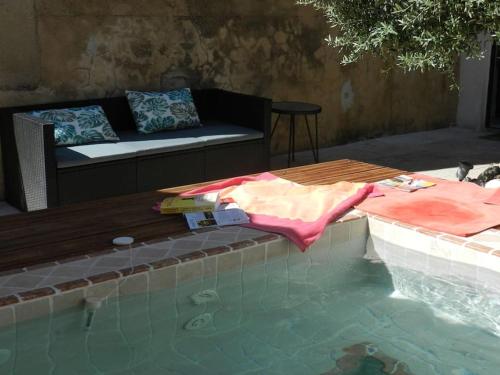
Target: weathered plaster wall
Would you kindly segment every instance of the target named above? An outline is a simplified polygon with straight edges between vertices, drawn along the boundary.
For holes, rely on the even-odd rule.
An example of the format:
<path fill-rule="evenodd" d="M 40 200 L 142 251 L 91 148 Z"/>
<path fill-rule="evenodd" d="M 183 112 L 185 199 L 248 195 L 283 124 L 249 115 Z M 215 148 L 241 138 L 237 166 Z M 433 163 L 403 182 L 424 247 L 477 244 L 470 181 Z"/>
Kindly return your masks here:
<path fill-rule="evenodd" d="M 296 6 L 293 0 L 6 0 L 0 4 L 0 106 L 6 106 L 80 98 L 121 95 L 124 89 L 161 89 L 187 76 L 192 86 L 214 86 L 272 97 L 276 100 L 302 100 L 321 104 L 324 110 L 320 117 L 320 139 L 322 145 L 329 145 L 355 138 L 378 135 L 388 132 L 401 132 L 449 125 L 455 119 L 456 95 L 449 92 L 446 78 L 438 74 L 403 74 L 397 71 L 387 74 L 381 74 L 382 63 L 374 58 L 346 67 L 340 67 L 338 55 L 322 41 L 329 31 L 321 15 L 310 8 Z M 283 125 L 273 139 L 273 152 L 286 150 L 287 136 Z M 299 128 L 297 146 L 306 147 L 305 130 Z"/>

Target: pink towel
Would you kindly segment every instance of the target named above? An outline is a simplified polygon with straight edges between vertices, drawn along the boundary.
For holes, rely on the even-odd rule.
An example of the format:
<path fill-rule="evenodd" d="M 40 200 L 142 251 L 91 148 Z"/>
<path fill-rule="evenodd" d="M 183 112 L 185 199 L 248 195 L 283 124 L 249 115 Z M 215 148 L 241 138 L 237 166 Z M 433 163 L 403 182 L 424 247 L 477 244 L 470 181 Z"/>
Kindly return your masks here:
<path fill-rule="evenodd" d="M 282 234 L 291 240 L 303 251 L 321 236 L 327 224 L 335 220 L 372 193 L 373 189 L 373 184 L 342 182 L 330 185 L 321 185 L 305 186 L 280 178 L 269 173 L 264 173 L 256 177 L 246 176 L 234 178 L 192 190 L 181 195 L 186 196 L 219 191 L 222 198 L 234 200 L 248 215 L 251 223 L 245 226 L 257 229 Z"/>

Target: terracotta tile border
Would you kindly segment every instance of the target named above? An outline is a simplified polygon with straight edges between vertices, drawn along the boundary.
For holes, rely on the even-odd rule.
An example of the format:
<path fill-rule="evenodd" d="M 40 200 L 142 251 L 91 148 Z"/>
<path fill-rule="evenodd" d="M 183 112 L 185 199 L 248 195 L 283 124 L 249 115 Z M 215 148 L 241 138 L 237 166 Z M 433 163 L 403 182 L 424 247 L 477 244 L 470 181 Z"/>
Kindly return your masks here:
<path fill-rule="evenodd" d="M 14 305 L 18 303 L 39 298 L 50 298 L 57 293 L 66 292 L 75 289 L 84 288 L 94 284 L 98 284 L 106 281 L 113 280 L 124 279 L 128 276 L 152 271 L 168 267 L 174 267 L 183 263 L 208 257 L 220 255 L 256 246 L 284 238 L 278 234 L 269 233 L 249 240 L 239 241 L 226 245 L 192 252 L 181 256 L 154 261 L 148 264 L 138 265 L 133 267 L 91 276 L 85 279 L 81 279 L 69 282 L 58 284 L 53 287 L 47 287 L 3 297 L 0 297 L 0 307 Z M 447 241 L 466 248 L 480 252 L 500 257 L 500 250 L 491 248 L 482 244 L 478 244 L 470 238 L 463 238 L 442 233 L 436 232 L 402 223 L 392 221 L 376 216 L 368 216 L 371 218 L 385 222 L 388 225 L 396 225 L 409 230 L 413 230 L 440 240 Z M 350 221 L 366 217 L 365 215 L 354 215 L 345 217 L 346 221 Z M 192 234 L 185 236 L 176 236 L 177 239 L 190 237 Z M 108 250 L 105 254 L 110 254 Z M 83 257 L 83 259 L 88 259 L 88 257 Z"/>
<path fill-rule="evenodd" d="M 488 254 L 489 253 L 494 249 L 490 247 L 478 243 L 472 242 L 468 242 L 470 243 L 465 243 L 465 247 L 479 252 L 486 253 Z"/>
<path fill-rule="evenodd" d="M 161 238 L 154 239 L 142 242 L 136 242 L 129 246 L 117 247 L 116 248 L 112 245 L 107 249 L 79 256 L 66 258 L 52 262 L 30 266 L 17 270 L 12 270 L 13 273 L 19 273 L 27 271 L 31 271 L 40 268 L 48 267 L 75 261 L 99 257 L 99 256 L 111 254 L 117 251 L 127 250 L 145 245 L 154 245 L 155 243 L 176 240 L 202 233 L 218 231 L 221 227 L 211 227 L 209 228 L 204 228 L 191 231 Z M 0 273 L 0 276 L 5 276 L 10 274 L 6 274 Z M 2 272 L 11 272 L 10 270 Z"/>
<path fill-rule="evenodd" d="M 171 241 L 170 237 L 166 236 L 166 237 L 157 238 L 155 239 L 146 241 L 141 244 L 143 245 L 148 245 L 153 246 L 158 243 L 166 242 Z"/>
<path fill-rule="evenodd" d="M 112 271 L 88 277 L 87 278 L 91 283 L 96 284 L 115 279 L 117 279 L 121 276 L 118 272 Z"/>
<path fill-rule="evenodd" d="M 282 237 L 276 234 L 271 234 L 273 233 L 269 234 L 255 238 L 252 240 L 254 241 L 259 244 L 260 244 L 273 241 L 282 238 Z"/>
<path fill-rule="evenodd" d="M 57 284 L 52 287 L 46 287 L 27 291 L 3 297 L 0 297 L 0 307 L 17 304 L 18 303 L 51 296 L 60 293 L 82 288 L 112 280 L 117 280 L 132 275 L 174 266 L 191 261 L 211 256 L 221 255 L 236 250 L 240 250 L 280 238 L 280 236 L 273 234 L 257 237 L 256 240 L 246 240 L 233 243 L 226 246 L 221 246 L 193 252 L 176 257 L 159 260 L 146 264 L 139 265 L 132 267 L 90 276 L 85 279 L 81 279 Z"/>
<path fill-rule="evenodd" d="M 414 227 L 416 231 L 422 234 L 426 235 L 430 237 L 435 237 L 435 238 L 439 237 L 445 233 L 436 232 L 424 228 L 418 227 Z"/>
<path fill-rule="evenodd" d="M 148 264 L 144 264 L 91 276 L 73 281 L 58 284 L 51 287 L 40 288 L 0 298 L 0 307 L 11 304 L 52 295 L 58 292 L 64 292 L 75 289 L 87 287 L 87 286 L 125 277 L 135 274 L 156 270 L 207 257 L 215 256 L 278 240 L 284 237 L 277 234 L 270 233 L 256 237 L 250 240 L 244 240 L 225 245 L 193 252 L 179 256 L 154 261 Z M 339 219 L 338 222 L 352 221 L 366 217 L 378 220 L 390 225 L 394 225 L 411 230 L 415 230 L 420 233 L 428 236 L 453 243 L 466 248 L 496 256 L 500 256 L 500 250 L 489 247 L 481 243 L 474 242 L 472 238 L 464 238 L 434 231 L 391 220 L 375 215 L 367 215 L 362 212 L 352 212 Z M 74 257 L 55 262 L 32 266 L 22 270 L 16 270 L 6 271 L 0 274 L 4 276 L 22 272 L 68 263 L 72 261 L 78 261 L 114 253 L 117 249 L 110 249 L 83 256 Z M 212 227 L 143 243 L 133 244 L 134 248 L 143 245 L 154 245 L 154 243 L 187 238 L 199 233 L 215 232 L 221 228 Z M 500 232 L 500 230 L 494 229 L 490 231 Z"/>
<path fill-rule="evenodd" d="M 230 247 L 226 246 L 218 246 L 220 247 L 216 247 L 202 250 L 208 257 L 217 255 L 229 252 L 231 251 Z"/>
<path fill-rule="evenodd" d="M 180 263 L 180 261 L 176 258 L 168 258 L 164 259 L 151 262 L 149 265 L 155 270 L 164 268 L 174 266 Z"/>
<path fill-rule="evenodd" d="M 469 241 L 465 238 L 459 237 L 447 234 L 445 234 L 441 236 L 440 235 L 439 239 L 454 243 L 458 245 L 463 245 L 467 243 Z"/>
<path fill-rule="evenodd" d="M 136 249 L 144 246 L 145 244 L 141 242 L 136 242 L 130 245 L 116 246 L 115 246 L 110 253 L 126 251 L 130 251 L 132 249 Z M 107 254 L 102 254 L 105 255 Z"/>
<path fill-rule="evenodd" d="M 74 289 L 85 287 L 91 284 L 90 283 L 89 281 L 85 279 L 78 279 L 80 280 L 71 281 L 58 284 L 54 286 L 57 290 L 63 292 L 68 291 Z"/>
<path fill-rule="evenodd" d="M 169 241 L 173 241 L 193 236 L 194 235 L 217 231 L 221 229 L 220 227 L 208 227 L 171 236 L 167 236 L 150 240 L 143 242 L 137 242 L 129 246 L 117 247 L 110 246 L 110 248 L 80 256 L 72 256 L 51 262 L 43 263 L 29 266 L 22 268 L 3 271 L 0 271 L 0 277 L 12 275 L 58 265 L 69 263 L 75 261 L 85 260 L 98 257 L 100 256 L 112 254 L 118 251 L 128 250 L 140 247 L 145 245 L 149 245 L 153 246 L 157 243 Z"/>
<path fill-rule="evenodd" d="M 35 299 L 49 296 L 55 294 L 55 290 L 53 288 L 49 287 L 43 287 L 45 288 L 41 288 L 18 293 L 19 297 L 24 301 L 27 301 Z"/>
<path fill-rule="evenodd" d="M 119 270 L 120 273 L 123 277 L 140 273 L 149 271 L 151 268 L 151 266 L 150 265 L 142 264 L 143 265 L 139 265 L 123 269 Z"/>
<path fill-rule="evenodd" d="M 57 284 L 52 287 L 47 287 L 30 290 L 0 298 L 0 307 L 11 305 L 26 301 L 52 296 L 56 294 L 82 288 L 112 280 L 116 280 L 137 274 L 174 266 L 191 261 L 208 257 L 220 255 L 240 250 L 282 238 L 281 236 L 270 233 L 251 240 L 245 240 L 225 245 L 193 252 L 179 256 L 154 261 L 148 264 L 137 265 L 133 267 L 125 268 L 120 270 L 107 272 L 72 281 Z M 58 263 L 64 264 L 74 261 L 89 259 L 102 255 L 111 254 L 115 250 L 105 250 L 107 251 L 92 254 L 88 256 L 75 257 L 64 260 Z M 49 266 L 56 266 L 57 263 L 43 264 L 29 269 L 38 269 Z M 177 236 L 176 239 L 191 237 L 191 233 L 185 236 Z M 6 273 L 10 275 L 16 273 L 17 269 Z"/>
<path fill-rule="evenodd" d="M 413 230 L 417 230 L 417 227 L 416 227 L 412 225 L 400 222 L 394 222 L 393 224 L 400 227 L 407 229 Z"/>
<path fill-rule="evenodd" d="M 244 248 L 253 246 L 257 243 L 255 241 L 251 240 L 244 240 L 242 241 L 236 242 L 226 245 L 228 246 L 234 251 L 244 249 Z"/>
<path fill-rule="evenodd" d="M 240 250 L 278 240 L 284 237 L 272 233 L 268 233 L 249 240 L 238 241 L 227 245 L 204 249 L 179 256 L 154 261 L 148 264 L 144 264 L 91 276 L 86 278 L 58 284 L 53 287 L 41 288 L 12 295 L 0 297 L 0 307 L 38 298 L 49 297 L 55 294 L 86 287 L 108 281 L 124 278 L 131 275 L 148 272 L 169 267 L 174 267 L 180 264 L 192 261 Z M 429 230 L 422 228 L 386 219 L 376 215 L 366 215 L 362 213 L 351 213 L 342 218 L 338 222 L 352 221 L 366 217 L 384 222 L 388 225 L 396 225 L 440 240 L 447 241 L 472 250 L 500 257 L 500 250 L 489 247 L 475 242 L 470 238 L 463 238 Z M 142 245 L 153 245 L 158 242 L 191 237 L 196 233 L 203 233 L 216 231 L 220 228 L 207 228 L 202 230 L 181 235 L 146 242 Z M 88 256 L 72 258 L 75 261 L 87 259 L 115 252 L 115 250 L 109 250 L 92 254 Z M 7 271 L 8 275 L 16 273 L 17 270 Z M 65 263 L 70 262 L 69 258 L 58 263 Z M 36 269 L 48 266 L 44 265 L 28 269 Z"/>
<path fill-rule="evenodd" d="M 205 253 L 202 251 L 196 251 L 175 257 L 182 263 L 188 262 L 193 260 L 200 259 L 206 257 L 206 253 Z"/>
<path fill-rule="evenodd" d="M 209 257 L 221 255 L 278 240 L 283 239 L 280 235 L 269 233 L 252 239 L 235 242 L 227 245 L 204 249 L 179 256 L 154 261 L 149 263 L 91 276 L 73 281 L 58 284 L 54 286 L 35 289 L 0 298 L 0 307 L 14 305 L 21 302 L 42 298 L 49 298 L 56 294 L 82 288 L 112 280 L 124 279 L 129 276 L 136 274 L 145 273 L 169 267 L 175 267 L 180 264 Z M 500 257 L 500 249 L 494 249 L 483 244 L 475 242 L 470 238 L 463 238 L 433 231 L 393 221 L 374 215 L 366 215 L 362 213 L 351 213 L 340 219 L 339 223 L 352 221 L 366 217 L 384 222 L 388 225 L 396 225 L 441 240 L 450 242 L 468 249 Z M 33 269 L 75 261 L 93 258 L 101 255 L 110 254 L 118 250 L 105 250 L 107 251 L 92 254 L 88 256 L 70 258 L 53 264 L 51 263 L 29 267 L 28 270 Z M 207 228 L 203 230 L 143 243 L 143 245 L 152 245 L 156 242 L 162 242 L 174 239 L 190 238 L 195 233 L 203 233 L 216 231 L 220 228 Z M 17 270 L 7 271 L 6 275 L 14 274 Z"/>
<path fill-rule="evenodd" d="M 394 225 L 411 230 L 417 231 L 417 232 L 427 236 L 452 243 L 459 246 L 482 253 L 498 256 L 497 251 L 500 255 L 500 249 L 489 246 L 483 242 L 475 241 L 474 237 L 461 237 L 441 232 L 434 231 L 424 228 L 397 221 L 392 221 L 386 218 L 377 215 L 367 214 L 368 218 L 380 221 L 385 223 L 388 225 Z M 480 233 L 494 232 L 491 234 L 495 235 L 500 233 L 499 229 L 491 228 Z M 499 237 L 499 244 L 500 242 L 500 235 Z"/>
<path fill-rule="evenodd" d="M 13 295 L 9 295 L 9 296 L 0 297 L 0 307 L 8 306 L 9 305 L 16 304 L 20 302 L 20 300 L 17 296 Z"/>

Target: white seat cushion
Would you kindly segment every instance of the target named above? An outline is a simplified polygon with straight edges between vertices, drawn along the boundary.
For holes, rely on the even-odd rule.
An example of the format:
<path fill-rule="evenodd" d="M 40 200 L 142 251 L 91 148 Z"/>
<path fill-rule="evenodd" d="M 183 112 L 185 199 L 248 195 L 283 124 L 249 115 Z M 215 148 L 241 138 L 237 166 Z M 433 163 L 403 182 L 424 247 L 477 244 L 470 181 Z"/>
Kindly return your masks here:
<path fill-rule="evenodd" d="M 198 137 L 204 141 L 206 146 L 227 143 L 245 141 L 258 139 L 262 139 L 264 136 L 263 132 L 249 128 L 240 126 L 222 123 L 213 121 L 214 122 L 205 122 L 206 125 L 201 128 L 194 129 L 191 131 L 196 131 Z"/>
<path fill-rule="evenodd" d="M 183 130 L 167 131 L 149 134 L 140 134 L 135 131 L 126 131 L 118 133 L 121 140 L 120 144 L 124 146 L 128 149 L 134 150 L 138 156 L 149 155 L 203 147 L 204 145 L 204 141 L 191 135 L 191 131 L 195 129 L 185 129 Z"/>
<path fill-rule="evenodd" d="M 56 158 L 58 168 L 65 168 L 109 161 L 131 158 L 136 155 L 134 150 L 126 147 L 120 143 L 100 143 L 98 144 L 94 144 L 63 147 L 56 147 Z"/>
<path fill-rule="evenodd" d="M 61 147 L 56 147 L 56 157 L 59 168 L 64 168 L 85 165 L 102 162 L 131 158 L 137 156 L 151 155 L 183 150 L 234 142 L 262 139 L 263 133 L 254 129 L 212 121 L 204 123 L 204 127 L 167 131 L 149 134 L 140 134 L 135 131 L 127 131 L 117 132 L 121 142 L 113 143 L 106 143 Z"/>

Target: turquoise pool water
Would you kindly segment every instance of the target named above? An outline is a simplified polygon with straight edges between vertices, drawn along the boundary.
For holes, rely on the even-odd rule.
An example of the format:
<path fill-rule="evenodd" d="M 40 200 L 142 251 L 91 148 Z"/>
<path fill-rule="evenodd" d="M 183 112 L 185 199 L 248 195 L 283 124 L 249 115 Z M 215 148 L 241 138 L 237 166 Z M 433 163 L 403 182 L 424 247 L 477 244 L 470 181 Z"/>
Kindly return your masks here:
<path fill-rule="evenodd" d="M 323 374 L 376 375 L 398 370 L 395 374 L 498 375 L 500 366 L 500 337 L 478 325 L 463 322 L 475 317 L 453 313 L 469 302 L 447 303 L 440 298 L 423 302 L 418 300 L 420 295 L 443 295 L 457 283 L 433 279 L 401 269 L 393 270 L 396 283 L 384 264 L 370 262 L 350 255 L 349 249 L 335 249 L 318 258 L 297 254 L 285 259 L 276 258 L 266 265 L 255 265 L 243 270 L 187 283 L 175 289 L 110 300 L 97 311 L 89 331 L 84 330 L 85 312 L 75 309 L 46 318 L 23 323 L 0 332 L 0 374 L 187 374 Z M 414 299 L 405 299 L 393 289 L 395 284 Z M 477 289 L 472 289 L 465 299 L 473 304 Z M 216 291 L 206 293 L 193 302 L 192 295 L 205 290 Z M 395 367 L 384 370 L 385 365 Z"/>

